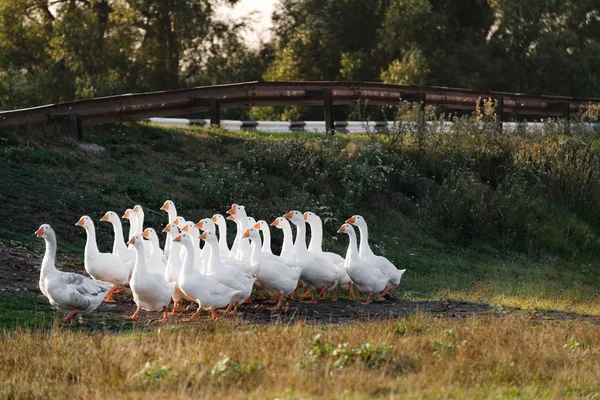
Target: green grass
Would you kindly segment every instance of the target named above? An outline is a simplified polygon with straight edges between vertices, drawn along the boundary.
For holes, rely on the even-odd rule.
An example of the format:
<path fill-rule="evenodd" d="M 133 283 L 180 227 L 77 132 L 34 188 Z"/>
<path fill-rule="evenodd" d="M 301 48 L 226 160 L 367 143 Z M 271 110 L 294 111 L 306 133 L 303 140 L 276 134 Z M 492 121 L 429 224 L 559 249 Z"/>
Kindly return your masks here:
<path fill-rule="evenodd" d="M 53 319 L 50 314 L 51 308 L 46 299 L 29 295 L 11 294 L 9 295 L 0 295 L 0 329 L 14 329 L 18 327 L 23 327 L 39 329 L 40 328 L 49 328 L 53 324 Z"/>
<path fill-rule="evenodd" d="M 522 137 L 508 134 L 500 138 L 487 131 L 478 132 L 475 143 L 472 134 L 473 126 L 463 122 L 464 131 L 430 137 L 424 148 L 416 148 L 410 132 L 398 132 L 396 137 L 366 135 L 329 137 L 318 134 L 238 132 L 193 127 L 166 128 L 148 124 L 129 124 L 86 127 L 84 140 L 101 146 L 107 151 L 97 154 L 80 149 L 77 143 L 53 132 L 27 131 L 0 131 L 0 197 L 2 201 L 0 238 L 22 244 L 41 254 L 44 243 L 31 235 L 41 223 L 50 223 L 58 234 L 59 254 L 81 260 L 86 232 L 73 224 L 85 213 L 95 220 L 100 248 L 109 251 L 112 241 L 112 226 L 97 221 L 108 209 L 120 213 L 138 203 L 146 208 L 146 224 L 160 231 L 166 223 L 166 214 L 158 210 L 166 198 L 173 200 L 182 216 L 198 220 L 226 210 L 234 202 L 244 204 L 250 215 L 269 221 L 291 209 L 312 210 L 325 217 L 324 247 L 345 255 L 347 237 L 335 233 L 340 224 L 352 214 L 362 214 L 369 221 L 372 249 L 387 256 L 400 268 L 409 268 L 397 295 L 416 300 L 434 299 L 475 301 L 501 306 L 563 310 L 600 314 L 600 305 L 596 296 L 599 269 L 595 260 L 600 251 L 596 214 L 589 199 L 599 185 L 593 159 L 577 156 L 581 143 L 571 151 L 557 146 L 553 135 Z M 597 138 L 581 134 L 576 140 L 589 142 L 586 148 L 595 149 Z M 587 181 L 585 191 L 573 189 L 584 171 Z M 274 251 L 281 244 L 280 230 L 273 231 Z M 575 160 L 570 167 L 563 153 Z M 230 241 L 234 233 L 230 226 Z"/>

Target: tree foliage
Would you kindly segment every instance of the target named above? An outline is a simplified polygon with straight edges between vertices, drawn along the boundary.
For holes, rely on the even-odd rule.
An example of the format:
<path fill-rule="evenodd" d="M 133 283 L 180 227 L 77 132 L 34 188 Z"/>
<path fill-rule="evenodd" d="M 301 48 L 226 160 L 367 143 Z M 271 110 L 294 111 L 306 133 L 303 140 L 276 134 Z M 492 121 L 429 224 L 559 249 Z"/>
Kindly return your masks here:
<path fill-rule="evenodd" d="M 319 80 L 382 81 L 390 83 L 433 85 L 578 96 L 598 96 L 600 91 L 600 5 L 597 0 L 368 0 L 280 0 L 273 15 L 273 40 L 257 49 L 248 47 L 243 38 L 247 20 L 225 21 L 216 17 L 216 8 L 223 4 L 233 5 L 239 0 L 0 0 L 0 108 L 11 108 L 114 94 L 253 80 Z M 253 116 L 290 119 L 306 115 L 302 108 L 276 109 L 253 110 Z"/>

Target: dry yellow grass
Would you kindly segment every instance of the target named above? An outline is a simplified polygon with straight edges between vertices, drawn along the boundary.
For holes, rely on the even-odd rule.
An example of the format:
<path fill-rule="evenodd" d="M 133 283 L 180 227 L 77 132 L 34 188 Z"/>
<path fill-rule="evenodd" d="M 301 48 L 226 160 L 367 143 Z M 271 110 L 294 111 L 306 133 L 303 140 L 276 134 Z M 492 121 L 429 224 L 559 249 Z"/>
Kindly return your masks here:
<path fill-rule="evenodd" d="M 193 398 L 261 398 L 284 397 L 335 398 L 540 398 L 573 398 L 597 396 L 600 391 L 600 327 L 579 321 L 543 323 L 523 316 L 494 317 L 482 316 L 464 320 L 438 320 L 420 315 L 412 315 L 405 319 L 337 326 L 316 326 L 304 324 L 255 326 L 228 321 L 179 326 L 119 334 L 92 333 L 57 327 L 49 331 L 6 331 L 0 334 L 0 398 Z M 324 343 L 348 344 L 346 348 L 328 348 Z M 313 344 L 313 336 L 321 334 L 320 345 Z M 363 347 L 359 355 L 360 343 L 372 343 L 371 349 Z"/>

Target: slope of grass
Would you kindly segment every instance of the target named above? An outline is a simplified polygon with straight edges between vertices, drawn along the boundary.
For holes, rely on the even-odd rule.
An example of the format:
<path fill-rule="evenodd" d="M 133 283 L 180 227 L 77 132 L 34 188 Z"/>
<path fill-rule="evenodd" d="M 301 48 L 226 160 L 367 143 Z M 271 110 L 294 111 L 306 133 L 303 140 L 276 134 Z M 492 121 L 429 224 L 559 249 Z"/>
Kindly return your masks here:
<path fill-rule="evenodd" d="M 0 352 L 0 398 L 146 398 L 407 398 L 593 398 L 598 391 L 600 327 L 581 322 L 540 324 L 525 317 L 512 316 L 503 319 L 487 317 L 450 321 L 415 315 L 401 320 L 340 326 L 313 326 L 304 324 L 255 326 L 233 322 L 199 323 L 182 327 L 166 326 L 151 332 L 131 332 L 119 335 L 88 332 L 57 327 L 44 332 L 18 331 L 0 332 L 0 347 L 11 350 Z"/>
<path fill-rule="evenodd" d="M 41 223 L 52 223 L 59 239 L 59 254 L 82 259 L 85 231 L 73 225 L 83 213 L 97 221 L 107 209 L 120 213 L 138 203 L 146 209 L 146 224 L 160 230 L 166 222 L 166 214 L 158 210 L 165 199 L 172 199 L 183 217 L 199 220 L 216 212 L 222 213 L 234 202 L 244 204 L 251 215 L 269 221 L 291 209 L 315 211 L 324 218 L 324 247 L 344 255 L 348 238 L 334 232 L 352 214 L 363 214 L 370 223 L 371 244 L 375 251 L 388 257 L 400 268 L 409 268 L 397 295 L 412 299 L 469 300 L 503 306 L 566 310 L 600 315 L 597 293 L 599 242 L 597 238 L 597 211 L 589 205 L 599 187 L 597 161 L 591 154 L 598 145 L 595 135 L 582 134 L 562 143 L 563 134 L 551 131 L 529 136 L 507 135 L 500 137 L 493 131 L 478 130 L 478 124 L 463 121 L 451 135 L 432 132 L 425 142 L 402 130 L 387 136 L 337 136 L 332 138 L 317 134 L 275 134 L 236 132 L 192 127 L 166 128 L 145 124 L 109 125 L 85 129 L 85 141 L 102 147 L 103 151 L 84 150 L 78 143 L 51 132 L 28 131 L 0 133 L 0 200 L 1 238 L 22 243 L 41 252 L 43 243 L 31 235 Z M 113 229 L 106 223 L 95 222 L 101 249 L 110 250 Z M 281 231 L 273 230 L 275 252 L 281 244 Z"/>

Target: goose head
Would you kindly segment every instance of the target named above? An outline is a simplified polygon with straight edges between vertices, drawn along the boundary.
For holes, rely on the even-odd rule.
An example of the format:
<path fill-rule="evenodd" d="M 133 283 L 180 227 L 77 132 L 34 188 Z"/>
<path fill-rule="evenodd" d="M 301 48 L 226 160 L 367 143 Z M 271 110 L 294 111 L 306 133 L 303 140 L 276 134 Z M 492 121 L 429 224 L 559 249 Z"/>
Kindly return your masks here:
<path fill-rule="evenodd" d="M 253 241 L 260 240 L 260 235 L 258 230 L 254 228 L 247 228 L 242 236 L 243 239 L 249 239 Z"/>
<path fill-rule="evenodd" d="M 182 233 L 186 232 L 190 235 L 194 235 L 195 237 L 199 237 L 200 235 L 198 228 L 197 229 L 195 225 L 193 222 L 187 221 L 185 225 L 182 227 L 181 231 Z"/>
<path fill-rule="evenodd" d="M 111 211 L 107 211 L 104 215 L 100 220 L 102 222 L 109 222 L 114 224 L 115 223 L 120 220 L 119 219 L 118 216 L 115 212 Z"/>
<path fill-rule="evenodd" d="M 187 221 L 182 217 L 181 216 L 177 216 L 172 222 L 173 223 L 180 229 L 185 225 Z"/>
<path fill-rule="evenodd" d="M 305 223 L 305 220 L 303 214 L 299 211 L 295 210 L 291 210 L 293 211 L 290 211 L 284 215 L 285 218 L 290 220 L 296 225 L 300 225 Z"/>
<path fill-rule="evenodd" d="M 138 205 L 135 205 L 133 209 L 133 211 L 138 217 L 143 218 L 144 216 L 144 212 L 142 206 Z"/>
<path fill-rule="evenodd" d="M 271 224 L 271 226 L 273 226 L 279 229 L 285 229 L 286 226 L 290 227 L 288 220 L 282 217 L 277 217 Z"/>
<path fill-rule="evenodd" d="M 218 244 L 218 240 L 216 235 L 214 232 L 206 231 L 205 232 L 204 231 L 200 237 L 200 239 L 201 239 L 207 242 L 207 243 Z"/>
<path fill-rule="evenodd" d="M 350 235 L 355 234 L 354 228 L 353 228 L 351 224 L 347 223 L 345 223 L 338 229 L 337 233 L 346 233 Z"/>
<path fill-rule="evenodd" d="M 358 215 L 353 215 L 353 216 L 346 220 L 345 223 L 355 225 L 360 227 L 362 226 L 366 226 L 366 222 L 364 218 L 362 216 Z"/>
<path fill-rule="evenodd" d="M 209 218 L 205 218 L 201 220 L 195 225 L 196 228 L 201 229 L 204 231 L 215 232 L 215 223 Z"/>
<path fill-rule="evenodd" d="M 165 227 L 162 231 L 164 233 L 169 233 L 173 236 L 177 236 L 179 233 L 179 229 L 176 224 L 172 222 L 172 223 L 167 224 Z"/>
<path fill-rule="evenodd" d="M 225 223 L 225 218 L 220 214 L 214 214 L 211 219 L 214 223 Z"/>
<path fill-rule="evenodd" d="M 146 228 L 142 233 L 141 237 L 151 240 L 158 239 L 158 237 L 155 230 L 152 228 Z"/>
<path fill-rule="evenodd" d="M 173 242 L 178 242 L 185 246 L 191 246 L 193 245 L 192 238 L 190 234 L 186 232 L 182 232 L 173 239 Z"/>
<path fill-rule="evenodd" d="M 262 220 L 259 220 L 252 226 L 253 228 L 258 229 L 264 231 L 269 231 L 269 226 L 266 221 Z"/>
<path fill-rule="evenodd" d="M 252 227 L 256 224 L 256 220 L 252 217 L 248 217 L 247 216 L 248 226 Z"/>
<path fill-rule="evenodd" d="M 49 224 L 42 224 L 34 234 L 39 238 L 43 238 L 46 239 L 50 237 L 55 237 L 55 234 L 52 228 Z"/>
<path fill-rule="evenodd" d="M 309 211 L 303 214 L 303 217 L 305 221 L 312 225 L 315 223 L 317 223 L 320 221 L 320 217 L 314 213 Z"/>
<path fill-rule="evenodd" d="M 127 243 L 133 245 L 135 248 L 140 249 L 143 251 L 144 247 L 143 243 L 144 239 L 145 238 L 141 235 L 136 235 L 132 237 L 131 237 Z"/>
<path fill-rule="evenodd" d="M 135 215 L 133 210 L 131 209 L 127 209 L 122 217 L 124 219 L 131 220 Z"/>
<path fill-rule="evenodd" d="M 229 210 L 228 209 L 227 214 L 233 215 L 237 218 L 246 218 L 247 216 L 246 212 L 245 211 L 245 207 L 241 205 L 235 204 L 233 204 Z"/>
<path fill-rule="evenodd" d="M 94 224 L 92 220 L 89 216 L 85 215 L 81 217 L 75 225 L 75 226 L 79 226 L 85 228 L 83 229 L 87 229 L 94 228 Z"/>
<path fill-rule="evenodd" d="M 168 211 L 172 208 L 174 208 L 174 204 L 173 201 L 169 200 L 166 200 L 160 209 L 160 210 L 164 211 Z"/>

